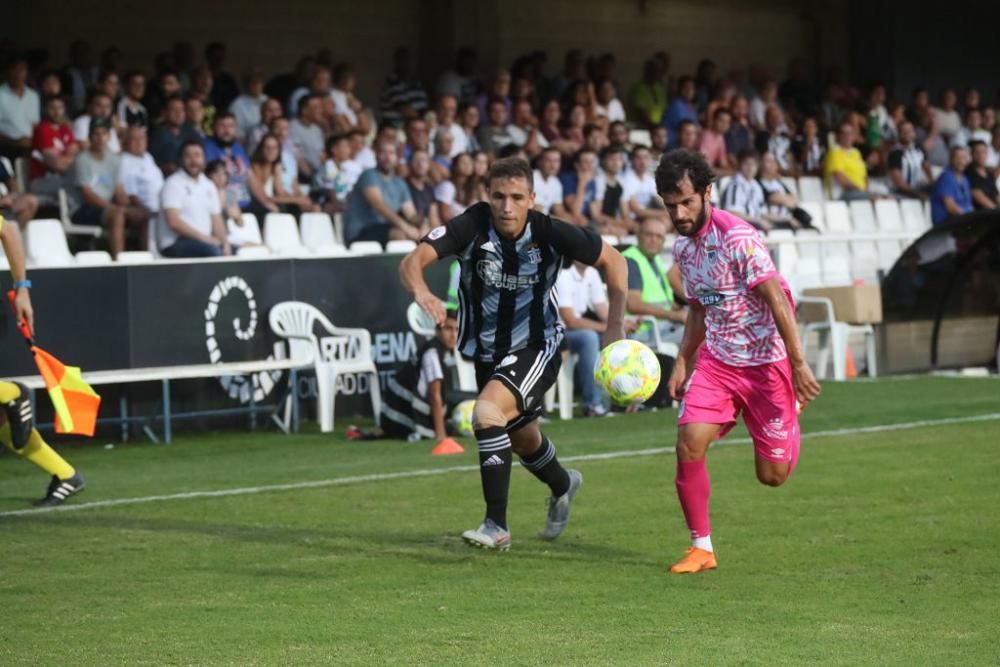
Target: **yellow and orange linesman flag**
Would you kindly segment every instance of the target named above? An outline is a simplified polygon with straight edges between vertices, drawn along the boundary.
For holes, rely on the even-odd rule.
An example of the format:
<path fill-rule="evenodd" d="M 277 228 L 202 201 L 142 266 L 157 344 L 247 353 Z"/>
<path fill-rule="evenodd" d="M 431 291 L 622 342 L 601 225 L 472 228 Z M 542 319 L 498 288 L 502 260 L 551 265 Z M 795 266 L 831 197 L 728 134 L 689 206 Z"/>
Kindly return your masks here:
<path fill-rule="evenodd" d="M 76 434 L 92 437 L 95 431 L 96 421 L 101 399 L 99 395 L 83 380 L 79 367 L 67 366 L 49 353 L 34 344 L 33 334 L 27 322 L 22 321 L 17 324 L 30 348 L 55 410 L 57 433 Z M 14 294 L 10 291 L 8 298 L 12 303 Z"/>

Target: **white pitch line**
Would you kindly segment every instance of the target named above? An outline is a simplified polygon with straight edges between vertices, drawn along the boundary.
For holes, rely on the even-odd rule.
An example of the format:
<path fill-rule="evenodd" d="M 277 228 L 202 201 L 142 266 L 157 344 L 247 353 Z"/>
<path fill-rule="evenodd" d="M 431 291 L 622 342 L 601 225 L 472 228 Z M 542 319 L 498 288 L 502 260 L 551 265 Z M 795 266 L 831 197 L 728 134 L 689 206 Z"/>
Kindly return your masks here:
<path fill-rule="evenodd" d="M 479 465 L 462 465 L 441 468 L 412 470 L 389 473 L 378 473 L 311 481 L 210 491 L 200 491 L 95 501 L 65 505 L 0 512 L 0 518 L 56 512 L 67 512 L 186 499 L 223 497 L 336 486 L 441 475 L 459 472 L 470 472 L 479 470 Z M 915 429 L 928 427 L 1000 420 L 1000 412 L 978 415 L 829 430 L 804 433 L 801 438 L 808 439 Z M 661 447 L 638 450 L 629 450 L 561 457 L 562 462 L 594 461 L 675 453 L 675 447 Z M 751 443 L 750 438 L 733 438 L 715 443 L 714 447 Z"/>

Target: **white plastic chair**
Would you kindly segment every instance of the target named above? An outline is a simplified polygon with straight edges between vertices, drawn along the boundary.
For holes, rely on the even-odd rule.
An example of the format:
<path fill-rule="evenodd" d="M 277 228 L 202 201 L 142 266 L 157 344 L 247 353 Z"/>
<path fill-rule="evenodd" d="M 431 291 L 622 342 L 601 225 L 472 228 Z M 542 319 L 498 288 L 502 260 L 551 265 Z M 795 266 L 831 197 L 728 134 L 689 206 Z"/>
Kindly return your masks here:
<path fill-rule="evenodd" d="M 851 218 L 851 226 L 854 232 L 864 234 L 873 234 L 877 232 L 877 225 L 874 210 L 870 201 L 866 200 L 855 200 L 849 202 L 848 206 Z"/>
<path fill-rule="evenodd" d="M 73 235 L 86 236 L 94 238 L 100 238 L 104 231 L 102 227 L 98 225 L 79 225 L 72 223 L 69 213 L 68 200 L 65 189 L 60 188 L 58 192 L 58 199 L 60 214 L 60 221 L 66 235 Z"/>
<path fill-rule="evenodd" d="M 662 321 L 648 315 L 640 318 L 640 323 L 647 323 L 651 325 L 653 340 L 649 346 L 657 353 L 669 356 L 676 358 L 678 356 L 679 348 L 677 344 L 672 342 L 662 340 L 659 325 Z"/>
<path fill-rule="evenodd" d="M 333 217 L 334 233 L 336 242 L 342 246 L 346 246 L 343 232 L 344 228 L 343 213 L 335 213 Z"/>
<path fill-rule="evenodd" d="M 828 297 L 801 296 L 797 299 L 799 304 L 815 304 L 824 307 L 824 317 L 818 321 L 803 324 L 802 331 L 803 356 L 806 356 L 808 341 L 812 333 L 818 333 L 820 347 L 816 365 L 816 376 L 821 379 L 828 378 L 827 370 L 832 354 L 833 380 L 846 381 L 846 362 L 850 334 L 861 334 L 865 336 L 866 359 L 866 371 L 870 377 L 877 377 L 877 363 L 874 328 L 869 324 L 850 324 L 836 320 L 832 302 Z"/>
<path fill-rule="evenodd" d="M 334 430 L 335 405 L 337 378 L 341 375 L 349 373 L 364 373 L 370 377 L 370 393 L 373 412 L 376 423 L 380 422 L 381 398 L 378 372 L 372 357 L 371 335 L 367 329 L 335 327 L 316 307 L 303 302 L 289 301 L 276 304 L 269 313 L 269 321 L 272 331 L 278 336 L 288 341 L 290 359 L 302 362 L 303 367 L 313 365 L 317 381 L 317 409 L 321 431 L 327 433 Z M 349 356 L 339 359 L 323 359 L 319 341 L 314 330 L 317 324 L 331 336 L 347 340 L 344 345 L 339 347 Z"/>
<path fill-rule="evenodd" d="M 332 220 L 327 213 L 319 212 L 310 212 L 301 214 L 300 223 L 302 244 L 314 252 L 319 248 L 335 245 L 337 243 Z"/>
<path fill-rule="evenodd" d="M 233 219 L 227 219 L 227 232 L 231 244 L 242 246 L 245 244 L 252 244 L 259 245 L 263 244 L 263 240 L 257 218 L 253 213 L 246 212 L 241 215 L 239 226 Z"/>
<path fill-rule="evenodd" d="M 345 246 L 335 242 L 313 248 L 313 255 L 319 257 L 339 257 L 348 256 L 351 254 Z"/>
<path fill-rule="evenodd" d="M 34 266 L 47 266 L 54 267 L 70 265 L 74 263 L 74 259 L 69 249 L 65 233 L 61 221 L 53 219 L 31 220 L 25 229 L 25 240 L 28 262 Z"/>
<path fill-rule="evenodd" d="M 916 236 L 922 236 L 931 226 L 929 220 L 925 215 L 924 207 L 921 201 L 916 199 L 903 199 L 900 203 L 900 211 L 904 228 L 908 232 Z"/>
<path fill-rule="evenodd" d="M 828 201 L 823 204 L 825 229 L 828 234 L 849 235 L 852 233 L 852 229 L 849 209 L 846 202 L 838 201 Z"/>
<path fill-rule="evenodd" d="M 798 179 L 798 189 L 800 202 L 822 204 L 826 199 L 822 182 L 819 177 L 811 176 L 803 176 Z"/>
<path fill-rule="evenodd" d="M 784 176 L 780 178 L 781 181 L 790 192 L 792 194 L 798 197 L 798 186 L 796 180 L 792 177 Z"/>
<path fill-rule="evenodd" d="M 853 278 L 857 280 L 862 280 L 867 284 L 878 285 L 879 255 L 875 241 L 852 241 L 850 245 L 851 255 L 851 267 Z"/>
<path fill-rule="evenodd" d="M 415 302 L 411 302 L 406 313 L 408 323 L 412 331 L 419 336 L 429 339 L 436 335 L 436 326 L 428 314 Z M 463 391 L 478 391 L 474 364 L 464 359 L 456 352 L 455 356 L 456 370 L 458 377 L 459 389 Z"/>
<path fill-rule="evenodd" d="M 409 253 L 417 247 L 417 243 L 412 240 L 389 240 L 385 248 L 385 253 Z"/>
<path fill-rule="evenodd" d="M 241 259 L 253 259 L 266 258 L 271 256 L 271 251 L 267 246 L 259 245 L 247 245 L 239 247 L 235 255 Z"/>
<path fill-rule="evenodd" d="M 890 270 L 901 255 L 904 248 L 900 242 L 894 239 L 882 240 L 877 241 L 878 266 L 880 270 L 887 272 Z"/>
<path fill-rule="evenodd" d="M 629 142 L 635 145 L 640 145 L 648 147 L 652 146 L 651 131 L 644 129 L 633 129 L 629 131 Z"/>
<path fill-rule="evenodd" d="M 81 251 L 75 254 L 76 264 L 84 266 L 92 266 L 109 265 L 113 263 L 111 255 L 106 251 Z"/>
<path fill-rule="evenodd" d="M 821 259 L 823 274 L 823 285 L 828 287 L 852 285 L 853 281 L 851 265 L 851 256 L 848 241 L 824 242 Z"/>
<path fill-rule="evenodd" d="M 383 250 L 382 245 L 376 241 L 355 241 L 348 249 L 349 254 L 354 256 L 363 255 L 382 254 Z"/>
<path fill-rule="evenodd" d="M 800 201 L 800 207 L 808 213 L 812 217 L 811 224 L 816 230 L 825 231 L 826 227 L 822 203 Z"/>
<path fill-rule="evenodd" d="M 138 264 L 151 263 L 155 262 L 155 258 L 151 252 L 147 251 L 123 251 L 118 254 L 115 261 L 120 264 Z"/>
<path fill-rule="evenodd" d="M 309 251 L 303 246 L 296 221 L 292 215 L 283 213 L 268 213 L 265 218 L 264 229 L 264 242 L 275 254 L 296 256 L 307 255 Z"/>
<path fill-rule="evenodd" d="M 544 398 L 546 412 L 551 413 L 557 401 L 560 420 L 569 420 L 573 418 L 574 374 L 577 361 L 577 357 L 572 354 L 564 354 L 561 367 L 555 383 L 546 393 Z"/>
<path fill-rule="evenodd" d="M 895 199 L 881 199 L 874 202 L 874 209 L 879 231 L 885 233 L 898 233 L 904 231 L 903 222 L 900 205 Z"/>

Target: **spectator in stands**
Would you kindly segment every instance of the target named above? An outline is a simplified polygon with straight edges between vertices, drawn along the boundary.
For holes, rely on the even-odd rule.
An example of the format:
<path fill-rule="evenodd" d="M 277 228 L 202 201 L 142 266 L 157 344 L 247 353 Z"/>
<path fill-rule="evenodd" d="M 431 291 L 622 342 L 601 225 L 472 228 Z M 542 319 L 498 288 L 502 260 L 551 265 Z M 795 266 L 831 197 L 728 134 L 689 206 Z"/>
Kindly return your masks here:
<path fill-rule="evenodd" d="M 178 167 L 180 148 L 186 142 L 201 139 L 191 124 L 186 122 L 184 103 L 180 97 L 175 96 L 167 100 L 165 104 L 162 121 L 154 126 L 149 136 L 149 151 L 154 160 L 165 176 L 171 175 Z"/>
<path fill-rule="evenodd" d="M 989 144 L 992 138 L 990 131 L 983 128 L 982 119 L 982 111 L 977 107 L 968 107 L 965 112 L 965 123 L 959 130 L 952 139 L 951 145 L 968 147 L 972 141 L 980 141 Z"/>
<path fill-rule="evenodd" d="M 959 131 L 962 123 L 961 118 L 956 108 L 957 102 L 957 96 L 953 88 L 946 88 L 942 90 L 939 107 L 931 108 L 935 118 L 935 124 L 939 132 L 946 141 L 950 141 Z"/>
<path fill-rule="evenodd" d="M 699 97 L 697 106 L 703 110 L 703 116 L 706 125 L 710 125 L 717 109 L 723 108 L 728 109 L 732 113 L 731 105 L 737 93 L 737 87 L 731 80 L 721 79 L 712 86 L 713 90 L 713 96 L 706 103 Z"/>
<path fill-rule="evenodd" d="M 270 99 L 263 93 L 264 79 L 262 72 L 254 71 L 247 75 L 245 82 L 245 92 L 234 99 L 228 107 L 236 119 L 238 136 L 239 140 L 248 141 L 250 132 L 261 122 L 262 105 Z M 275 99 L 275 103 L 278 107 L 280 116 L 280 104 Z M 256 142 L 254 142 L 254 150 L 256 147 Z"/>
<path fill-rule="evenodd" d="M 438 210 L 438 216 L 442 223 L 446 223 L 454 217 L 460 214 L 473 204 L 481 200 L 482 193 L 475 175 L 475 166 L 471 155 L 466 152 L 457 156 L 452 163 L 450 173 L 450 178 L 442 181 L 436 186 L 434 192 L 435 200 Z"/>
<path fill-rule="evenodd" d="M 102 69 L 99 76 L 95 89 L 101 91 L 111 99 L 113 104 L 117 102 L 120 96 L 120 86 L 119 77 L 116 71 L 112 70 Z"/>
<path fill-rule="evenodd" d="M 473 153 L 482 149 L 476 137 L 476 131 L 480 124 L 480 113 L 478 107 L 474 104 L 468 104 L 460 107 L 458 113 L 458 122 L 465 134 L 468 148 L 467 152 Z"/>
<path fill-rule="evenodd" d="M 70 171 L 68 181 L 72 186 L 69 191 L 71 219 L 74 224 L 85 225 L 102 225 L 106 227 L 112 256 L 116 257 L 125 248 L 125 209 L 115 203 L 125 196 L 118 179 L 120 163 L 119 155 L 109 152 L 107 147 L 111 126 L 110 120 L 102 117 L 96 117 L 91 120 L 89 129 L 90 133 L 88 149 L 79 153 Z"/>
<path fill-rule="evenodd" d="M 428 109 L 428 97 L 423 85 L 413 73 L 410 52 L 406 47 L 400 47 L 393 53 L 393 71 L 386 78 L 380 101 L 381 121 L 400 127 L 410 118 L 420 116 Z"/>
<path fill-rule="evenodd" d="M 62 93 L 62 82 L 58 73 L 53 70 L 44 70 L 37 78 L 37 91 L 44 104 L 46 98 L 51 96 L 64 97 Z"/>
<path fill-rule="evenodd" d="M 576 384 L 581 390 L 584 417 L 600 417 L 608 414 L 604 395 L 596 381 L 592 369 L 596 367 L 601 345 L 601 335 L 604 331 L 608 313 L 608 305 L 604 287 L 600 275 L 596 269 L 575 260 L 571 265 L 560 272 L 556 284 L 559 303 L 559 314 L 565 326 L 565 341 L 571 353 L 579 356 L 576 366 Z"/>
<path fill-rule="evenodd" d="M 509 131 L 509 126 L 506 121 L 507 117 L 507 108 L 504 99 L 495 98 L 489 101 L 487 109 L 487 123 L 481 124 L 476 133 L 476 137 L 479 144 L 486 152 L 496 155 L 504 147 L 515 142 Z"/>
<path fill-rule="evenodd" d="M 0 214 L 7 220 L 16 219 L 22 231 L 35 216 L 37 212 L 39 204 L 38 198 L 32 194 L 20 192 L 13 166 L 9 159 L 5 157 L 0 157 Z"/>
<path fill-rule="evenodd" d="M 951 148 L 949 168 L 944 170 L 935 181 L 931 195 L 931 216 L 933 225 L 938 225 L 948 221 L 952 217 L 962 215 L 973 210 L 972 198 L 970 184 L 964 172 L 969 163 L 968 151 L 965 147 L 958 146 Z"/>
<path fill-rule="evenodd" d="M 194 95 L 189 95 L 185 100 L 185 119 L 187 124 L 201 137 L 205 137 L 205 109 L 203 101 L 198 97 Z"/>
<path fill-rule="evenodd" d="M 701 131 L 698 125 L 693 121 L 685 119 L 679 124 L 676 137 L 677 147 L 695 151 L 699 149 Z"/>
<path fill-rule="evenodd" d="M 586 126 L 586 112 L 584 107 L 580 105 L 572 105 L 561 130 L 561 135 L 569 147 L 576 146 L 577 148 L 573 155 L 584 146 L 584 129 Z"/>
<path fill-rule="evenodd" d="M 514 102 L 512 108 L 512 119 L 507 128 L 507 133 L 513 139 L 512 143 L 522 148 L 529 159 L 533 159 L 549 144 L 538 129 L 538 122 L 534 115 L 530 102 L 524 98 Z"/>
<path fill-rule="evenodd" d="M 573 155 L 579 148 L 580 144 L 564 137 L 562 130 L 562 110 L 557 100 L 550 100 L 544 105 L 540 122 L 540 132 L 550 146 L 554 147 L 564 156 Z"/>
<path fill-rule="evenodd" d="M 334 103 L 336 117 L 338 122 L 335 126 L 347 130 L 359 130 L 366 133 L 371 129 L 370 116 L 370 111 L 365 109 L 363 104 L 355 95 L 356 79 L 353 69 L 347 63 L 340 63 L 333 72 L 333 85 L 330 95 Z"/>
<path fill-rule="evenodd" d="M 140 247 L 146 248 L 148 223 L 159 210 L 159 200 L 164 181 L 162 173 L 147 150 L 148 143 L 146 127 L 133 126 L 126 129 L 120 161 L 118 180 L 122 191 L 116 200 L 117 204 L 124 208 L 127 225 L 133 226 L 139 231 Z"/>
<path fill-rule="evenodd" d="M 76 40 L 70 46 L 70 63 L 65 72 L 68 83 L 69 107 L 73 115 L 79 114 L 84 110 L 88 97 L 88 91 L 97 83 L 98 69 L 94 61 L 92 45 L 84 40 Z"/>
<path fill-rule="evenodd" d="M 735 168 L 739 155 L 744 152 L 753 150 L 754 140 L 753 130 L 750 125 L 748 113 L 749 104 L 746 97 L 742 95 L 735 95 L 730 108 L 732 119 L 729 129 L 725 134 L 726 150 L 731 168 Z"/>
<path fill-rule="evenodd" d="M 212 78 L 212 84 L 210 88 L 209 97 L 213 106 L 219 111 L 228 110 L 232 102 L 239 94 L 239 88 L 236 78 L 230 73 L 225 70 L 227 51 L 225 45 L 220 42 L 214 42 L 207 45 L 205 49 L 205 59 Z"/>
<path fill-rule="evenodd" d="M 443 95 L 439 98 L 436 110 L 437 116 L 437 128 L 434 133 L 447 132 L 451 134 L 453 140 L 451 153 L 449 157 L 453 158 L 460 153 L 467 152 L 468 144 L 464 130 L 456 121 L 458 99 L 452 95 Z"/>
<path fill-rule="evenodd" d="M 640 223 L 637 238 L 637 244 L 626 249 L 622 254 L 626 258 L 628 269 L 628 291 L 626 299 L 627 314 L 638 316 L 651 316 L 660 320 L 659 325 L 662 340 L 679 344 L 683 335 L 683 326 L 686 320 L 686 310 L 676 302 L 666 266 L 661 257 L 669 227 L 661 218 L 647 218 Z M 643 323 L 634 334 L 634 338 L 648 343 L 654 341 L 654 334 L 650 323 Z"/>
<path fill-rule="evenodd" d="M 290 123 L 290 138 L 295 148 L 302 157 L 302 161 L 299 166 L 299 171 L 307 178 L 311 178 L 321 166 L 324 147 L 324 132 L 321 124 L 323 112 L 321 97 L 314 93 L 309 93 L 300 99 L 298 105 L 298 117 Z"/>
<path fill-rule="evenodd" d="M 125 93 L 117 104 L 116 115 L 120 127 L 125 128 L 133 126 L 147 127 L 150 121 L 148 111 L 141 101 L 145 95 L 146 89 L 146 82 L 145 77 L 141 72 L 133 71 L 127 74 L 125 78 Z"/>
<path fill-rule="evenodd" d="M 434 92 L 440 96 L 448 95 L 455 98 L 457 103 L 473 103 L 479 88 L 479 82 L 477 77 L 478 59 L 475 50 L 469 47 L 462 47 L 457 50 L 454 67 L 443 74 L 439 79 Z"/>
<path fill-rule="evenodd" d="M 626 171 L 622 178 L 626 206 L 631 218 L 638 222 L 650 218 L 662 219 L 667 225 L 668 229 L 673 228 L 669 216 L 663 207 L 662 201 L 657 192 L 655 180 L 651 169 L 652 165 L 650 149 L 642 145 L 635 145 L 630 154 L 631 169 Z"/>
<path fill-rule="evenodd" d="M 898 130 L 885 105 L 886 97 L 886 90 L 884 84 L 878 83 L 871 86 L 868 97 L 865 142 L 869 151 L 879 150 L 884 142 L 895 140 Z"/>
<path fill-rule="evenodd" d="M 832 189 L 834 185 L 840 186 L 843 200 L 864 199 L 870 198 L 868 191 L 868 177 L 866 164 L 855 144 L 857 134 L 855 126 L 852 122 L 844 121 L 839 126 L 836 143 L 832 145 L 826 155 L 823 171 L 827 183 L 827 187 Z"/>
<path fill-rule="evenodd" d="M 267 134 L 262 139 L 251 160 L 246 182 L 250 197 L 249 211 L 255 214 L 258 219 L 263 220 L 270 212 L 287 212 L 297 216 L 302 212 L 311 212 L 319 210 L 315 203 L 300 191 L 296 182 L 293 190 L 285 190 L 281 161 L 281 141 L 275 134 Z"/>
<path fill-rule="evenodd" d="M 251 152 L 255 151 L 258 144 L 261 138 L 270 131 L 271 123 L 277 118 L 282 117 L 283 111 L 281 103 L 275 98 L 268 98 L 260 104 L 259 113 L 259 122 L 250 129 L 247 133 L 245 141 L 245 148 Z"/>
<path fill-rule="evenodd" d="M 199 66 L 192 72 L 192 82 L 190 95 L 200 100 L 202 104 L 203 118 L 201 128 L 206 134 L 214 131 L 214 120 L 219 108 L 214 105 L 211 98 L 211 92 L 214 85 L 214 79 L 211 70 L 206 66 Z"/>
<path fill-rule="evenodd" d="M 627 125 L 622 121 L 613 121 L 608 128 L 608 134 L 609 144 L 616 146 L 623 152 L 623 159 L 627 159 L 629 153 L 633 147 L 630 138 L 630 134 Z"/>
<path fill-rule="evenodd" d="M 734 172 L 727 153 L 725 137 L 730 128 L 731 122 L 731 113 L 728 108 L 720 107 L 715 110 L 711 125 L 702 130 L 698 147 L 699 152 L 705 157 L 708 164 L 718 174 L 726 174 Z"/>
<path fill-rule="evenodd" d="M 773 226 L 769 220 L 764 215 L 767 202 L 763 188 L 756 178 L 758 167 L 757 154 L 751 151 L 745 151 L 738 156 L 739 169 L 730 180 L 722 194 L 721 208 L 740 217 L 759 229 L 764 230 L 770 230 Z"/>
<path fill-rule="evenodd" d="M 564 197 L 562 184 L 558 177 L 561 160 L 561 153 L 554 147 L 550 147 L 543 150 L 537 161 L 538 168 L 534 170 L 533 176 L 535 199 L 535 209 L 547 214 L 561 218 L 566 218 L 567 214 L 563 202 Z"/>
<path fill-rule="evenodd" d="M 972 202 L 975 210 L 989 210 L 996 209 L 1000 203 L 998 196 L 997 180 L 986 165 L 989 154 L 989 146 L 983 142 L 975 139 L 970 143 L 971 155 L 971 163 L 965 171 L 965 175 L 969 183 Z"/>
<path fill-rule="evenodd" d="M 597 199 L 598 191 L 597 184 L 598 168 L 598 160 L 596 152 L 588 148 L 583 148 L 577 153 L 572 169 L 560 175 L 564 196 L 564 203 L 568 216 L 568 221 L 581 226 L 597 227 L 591 220 L 592 203 Z"/>
<path fill-rule="evenodd" d="M 182 94 L 181 84 L 176 70 L 171 68 L 159 71 L 154 85 L 147 86 L 146 94 L 141 101 L 148 113 L 150 125 L 154 125 L 162 121 L 165 104 L 168 99 Z"/>
<path fill-rule="evenodd" d="M 594 109 L 594 114 L 595 118 L 605 118 L 608 122 L 625 121 L 625 111 L 622 102 L 618 99 L 615 84 L 610 80 L 603 80 L 596 87 L 596 93 Z"/>
<path fill-rule="evenodd" d="M 323 65 L 314 63 L 308 67 L 308 78 L 295 89 L 289 98 L 287 106 L 290 114 L 295 114 L 299 112 L 302 100 L 309 94 L 317 96 L 320 100 L 331 99 L 330 94 L 332 86 L 332 78 L 330 69 Z"/>
<path fill-rule="evenodd" d="M 678 90 L 673 102 L 669 106 L 664 116 L 663 123 L 668 129 L 671 136 L 679 137 L 679 127 L 681 122 L 685 120 L 691 121 L 697 128 L 698 122 L 697 110 L 694 105 L 695 91 L 695 82 L 690 76 L 681 76 L 677 84 Z"/>
<path fill-rule="evenodd" d="M 511 116 L 511 107 L 512 103 L 510 95 L 511 81 L 509 70 L 501 69 L 497 73 L 494 79 L 490 90 L 481 92 L 476 98 L 476 105 L 480 112 L 480 117 L 485 117 L 489 115 L 489 111 L 488 107 L 496 100 L 500 100 L 504 106 L 504 116 L 501 123 L 505 125 L 510 122 Z"/>
<path fill-rule="evenodd" d="M 414 150 L 420 150 L 431 153 L 430 137 L 426 121 L 418 117 L 407 119 L 405 126 L 405 130 L 406 142 L 403 147 L 403 154 L 404 160 L 408 160 Z"/>
<path fill-rule="evenodd" d="M 202 145 L 198 142 L 188 142 L 183 145 L 180 158 L 181 168 L 166 179 L 161 196 L 161 214 L 158 220 L 158 242 L 161 254 L 173 258 L 229 256 L 232 252 L 216 186 L 204 175 L 205 155 Z"/>
<path fill-rule="evenodd" d="M 792 144 L 792 154 L 797 175 L 817 176 L 821 175 L 825 159 L 825 148 L 819 137 L 818 121 L 813 117 L 809 116 L 803 120 L 800 133 L 795 138 Z"/>
<path fill-rule="evenodd" d="M 600 174 L 598 180 L 598 191 L 595 199 L 591 204 L 590 219 L 596 222 L 600 233 L 609 235 L 622 236 L 633 232 L 635 225 L 628 215 L 627 202 L 624 195 L 624 188 L 619 178 L 623 165 L 620 151 L 608 145 L 600 152 Z"/>
<path fill-rule="evenodd" d="M 290 125 L 288 119 L 282 116 L 271 120 L 271 132 L 278 140 L 281 147 L 280 162 L 282 169 L 282 185 L 285 191 L 296 195 L 303 194 L 299 185 L 299 163 L 301 159 L 289 137 Z"/>
<path fill-rule="evenodd" d="M 933 166 L 944 168 L 948 164 L 949 158 L 948 144 L 947 140 L 942 134 L 938 125 L 937 117 L 933 109 L 927 108 L 920 119 L 914 123 L 917 134 L 917 142 L 924 151 L 928 162 Z"/>
<path fill-rule="evenodd" d="M 243 210 L 248 210 L 251 202 L 250 196 L 247 186 L 247 182 L 250 166 L 249 158 L 243 147 L 236 139 L 236 121 L 232 114 L 226 111 L 217 113 L 213 127 L 213 135 L 203 141 L 204 149 L 204 154 L 202 162 L 221 159 L 226 166 L 229 177 L 228 187 Z"/>
<path fill-rule="evenodd" d="M 663 82 L 664 72 L 659 61 L 653 57 L 644 62 L 642 80 L 634 85 L 629 93 L 629 100 L 631 107 L 633 119 L 642 127 L 651 129 L 661 124 L 667 107 L 667 89 Z"/>
<path fill-rule="evenodd" d="M 794 230 L 812 226 L 809 214 L 799 207 L 798 197 L 791 191 L 781 179 L 778 160 L 771 152 L 764 152 L 761 157 L 760 171 L 757 179 L 764 193 L 766 205 L 763 214 L 764 219 L 770 222 L 776 227 L 788 227 Z"/>
<path fill-rule="evenodd" d="M 588 123 L 584 128 L 583 132 L 584 140 L 584 147 L 588 148 L 599 154 L 604 148 L 608 146 L 609 142 L 608 136 L 605 128 L 595 123 Z"/>
<path fill-rule="evenodd" d="M 313 176 L 313 191 L 326 212 L 332 214 L 345 211 L 348 198 L 362 172 L 361 166 L 351 159 L 351 145 L 349 137 L 345 134 L 336 134 L 327 139 L 324 166 Z"/>
<path fill-rule="evenodd" d="M 755 140 L 755 149 L 762 154 L 768 152 L 775 157 L 782 173 L 789 174 L 794 172 L 795 163 L 792 151 L 792 141 L 788 136 L 781 112 L 776 106 L 770 106 L 765 112 L 765 118 L 764 127 L 757 132 Z"/>
<path fill-rule="evenodd" d="M 768 129 L 768 125 L 766 115 L 769 109 L 774 108 L 777 112 L 779 120 L 779 125 L 784 125 L 784 114 L 777 96 L 778 89 L 777 84 L 774 80 L 767 80 L 762 85 L 759 95 L 750 102 L 749 117 L 751 126 L 758 131 Z"/>
<path fill-rule="evenodd" d="M 204 173 L 214 184 L 219 195 L 220 205 L 224 221 L 232 220 L 236 227 L 243 228 L 243 214 L 237 202 L 231 199 L 228 190 L 228 174 L 224 163 L 220 160 L 215 160 L 206 164 Z M 233 234 L 231 229 L 228 236 L 231 245 L 243 245 L 233 241 L 234 236 L 241 237 L 239 233 Z"/>
<path fill-rule="evenodd" d="M 26 58 L 17 56 L 8 63 L 6 84 L 0 85 L 0 154 L 13 158 L 24 156 L 30 152 L 34 126 L 40 121 L 40 103 L 38 94 L 27 85 L 28 65 Z"/>
<path fill-rule="evenodd" d="M 62 98 L 53 96 L 45 99 L 43 119 L 35 126 L 32 142 L 32 158 L 30 167 L 31 189 L 33 193 L 56 201 L 57 193 L 62 184 L 62 178 L 72 165 L 80 149 L 65 118 L 65 105 Z"/>
<path fill-rule="evenodd" d="M 667 129 L 661 125 L 654 127 L 650 130 L 651 136 L 651 147 L 650 147 L 652 163 L 657 165 L 661 157 L 667 151 L 669 144 L 669 137 Z"/>
<path fill-rule="evenodd" d="M 347 135 L 351 142 L 352 152 L 351 159 L 355 161 L 364 170 L 376 168 L 377 164 L 377 160 L 374 149 L 368 145 L 364 134 L 357 130 L 351 130 Z M 393 138 L 388 140 L 394 145 L 397 145 L 397 141 Z M 377 134 L 375 140 L 377 142 L 383 134 Z M 384 131 L 385 128 L 379 128 Z"/>
<path fill-rule="evenodd" d="M 416 241 L 422 237 L 423 231 L 405 181 L 395 175 L 398 158 L 397 147 L 394 142 L 383 139 L 376 143 L 375 149 L 377 164 L 376 168 L 364 171 L 360 177 L 349 200 L 345 220 L 345 239 L 348 245 L 357 241 L 374 240 L 384 245 L 391 239 L 410 239 Z"/>
<path fill-rule="evenodd" d="M 933 180 L 931 173 L 930 165 L 926 160 L 924 152 L 915 141 L 916 135 L 913 123 L 905 119 L 897 128 L 898 144 L 888 155 L 888 173 L 893 194 L 900 197 L 927 199 L 930 193 L 930 186 Z"/>
<path fill-rule="evenodd" d="M 406 182 L 418 219 L 420 226 L 432 229 L 442 224 L 435 198 L 435 187 L 431 182 L 429 174 L 431 161 L 429 154 L 425 151 L 417 149 L 411 153 L 407 173 Z"/>
<path fill-rule="evenodd" d="M 453 142 L 451 134 L 447 132 L 442 132 L 435 135 L 434 146 L 434 154 L 432 160 L 435 165 L 447 172 L 450 171 L 452 159 L 450 158 L 451 148 Z"/>

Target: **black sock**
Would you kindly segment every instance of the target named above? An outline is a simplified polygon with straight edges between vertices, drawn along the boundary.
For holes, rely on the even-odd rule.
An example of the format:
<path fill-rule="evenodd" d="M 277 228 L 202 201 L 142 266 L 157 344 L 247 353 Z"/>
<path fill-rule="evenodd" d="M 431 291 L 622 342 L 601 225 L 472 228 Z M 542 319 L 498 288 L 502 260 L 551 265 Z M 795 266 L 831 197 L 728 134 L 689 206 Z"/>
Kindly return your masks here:
<path fill-rule="evenodd" d="M 542 442 L 538 449 L 531 456 L 521 458 L 521 464 L 550 488 L 553 496 L 558 497 L 564 494 L 569 490 L 570 480 L 568 473 L 557 460 L 555 445 L 542 433 Z"/>
<path fill-rule="evenodd" d="M 493 520 L 498 526 L 507 529 L 506 513 L 512 460 L 512 453 L 510 439 L 503 427 L 490 427 L 475 430 L 475 436 L 478 442 L 481 478 L 484 498 L 486 505 L 486 518 Z"/>

